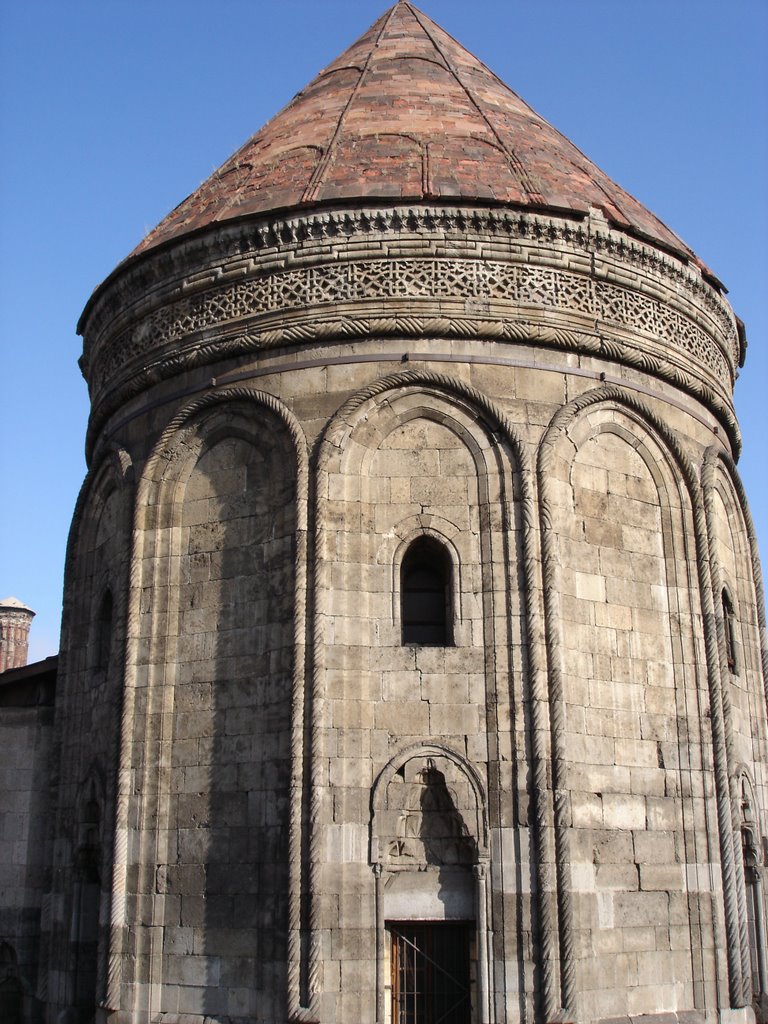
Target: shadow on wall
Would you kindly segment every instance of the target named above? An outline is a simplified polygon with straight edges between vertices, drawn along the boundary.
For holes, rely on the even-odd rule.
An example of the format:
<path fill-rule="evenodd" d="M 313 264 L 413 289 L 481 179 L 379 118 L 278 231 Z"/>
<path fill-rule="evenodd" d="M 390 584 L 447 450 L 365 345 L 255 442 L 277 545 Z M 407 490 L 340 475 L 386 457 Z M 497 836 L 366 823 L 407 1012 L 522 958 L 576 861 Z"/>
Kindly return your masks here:
<path fill-rule="evenodd" d="M 0 945 L 0 1020 L 5 1024 L 22 1024 L 22 1016 L 24 993 L 22 984 L 19 975 L 16 952 L 10 944 L 3 941 Z"/>
<path fill-rule="evenodd" d="M 455 920 L 475 918 L 473 865 L 478 861 L 477 843 L 466 824 L 459 808 L 465 803 L 448 784 L 445 774 L 438 769 L 432 757 L 415 757 L 404 763 L 393 775 L 387 788 L 387 805 L 382 822 L 384 830 L 393 829 L 385 846 L 387 866 L 395 873 L 387 880 L 387 888 L 392 895 L 396 892 L 400 894 L 390 909 L 396 917 Z"/>
<path fill-rule="evenodd" d="M 198 420 L 199 454 L 187 482 L 182 503 L 178 595 L 179 640 L 174 701 L 170 817 L 180 898 L 167 904 L 163 999 L 165 1011 L 247 1018 L 282 1019 L 285 1015 L 288 909 L 288 834 L 296 501 L 295 457 L 280 425 L 267 411 L 233 405 Z"/>
<path fill-rule="evenodd" d="M 432 758 L 427 758 L 426 766 L 418 772 L 417 783 L 421 791 L 418 795 L 420 815 L 418 835 L 423 845 L 426 862 L 431 865 L 445 866 L 472 865 L 477 861 L 477 844 L 469 832 L 447 786 L 444 774 L 437 769 Z M 405 824 L 408 829 L 410 815 L 406 815 Z"/>

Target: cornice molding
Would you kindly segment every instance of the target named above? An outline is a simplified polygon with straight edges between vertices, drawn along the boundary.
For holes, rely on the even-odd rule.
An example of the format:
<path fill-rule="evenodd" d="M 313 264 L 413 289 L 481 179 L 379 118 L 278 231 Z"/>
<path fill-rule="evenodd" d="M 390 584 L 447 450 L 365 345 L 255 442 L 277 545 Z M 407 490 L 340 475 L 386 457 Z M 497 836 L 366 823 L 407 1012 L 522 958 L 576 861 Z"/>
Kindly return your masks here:
<path fill-rule="evenodd" d="M 736 356 L 741 355 L 733 312 L 721 293 L 694 264 L 612 227 L 598 210 L 585 217 L 533 213 L 499 207 L 414 205 L 315 211 L 277 218 L 247 218 L 188 236 L 173 245 L 125 261 L 96 289 L 81 317 L 77 330 L 87 338 L 97 337 L 105 326 L 138 302 L 168 302 L 175 287 L 185 292 L 225 279 L 230 272 L 242 277 L 246 265 L 255 260 L 263 270 L 286 265 L 286 257 L 300 258 L 324 251 L 324 246 L 383 237 L 391 241 L 393 237 L 413 243 L 413 236 L 439 242 L 442 238 L 453 243 L 479 235 L 498 243 L 519 243 L 524 247 L 562 246 L 631 265 L 639 273 L 670 283 L 675 293 L 686 292 L 717 321 L 723 334 L 729 337 Z"/>

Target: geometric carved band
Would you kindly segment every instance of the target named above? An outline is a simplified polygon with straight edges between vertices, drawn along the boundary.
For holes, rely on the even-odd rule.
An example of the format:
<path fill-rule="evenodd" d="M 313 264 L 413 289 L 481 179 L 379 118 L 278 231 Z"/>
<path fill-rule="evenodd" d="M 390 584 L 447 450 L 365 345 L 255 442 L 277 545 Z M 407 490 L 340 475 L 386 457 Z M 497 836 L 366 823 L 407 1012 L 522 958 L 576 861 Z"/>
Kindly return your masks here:
<path fill-rule="evenodd" d="M 467 311 L 481 314 L 484 319 L 528 319 L 536 311 L 553 312 L 567 319 L 570 312 L 589 319 L 593 328 L 617 326 L 622 332 L 638 333 L 634 348 L 643 336 L 668 350 L 669 357 L 682 356 L 694 375 L 699 369 L 717 388 L 730 390 L 733 372 L 716 340 L 678 310 L 635 290 L 560 269 L 489 260 L 438 258 L 426 259 L 384 258 L 317 265 L 259 275 L 212 288 L 158 309 L 100 348 L 95 356 L 89 377 L 94 397 L 119 374 L 122 367 L 181 342 L 190 335 L 249 318 L 249 330 L 259 330 L 252 318 L 263 316 L 273 321 L 276 314 L 325 314 L 340 304 L 355 304 L 355 315 L 368 315 L 368 303 L 413 301 L 419 307 L 426 301 L 468 303 Z"/>

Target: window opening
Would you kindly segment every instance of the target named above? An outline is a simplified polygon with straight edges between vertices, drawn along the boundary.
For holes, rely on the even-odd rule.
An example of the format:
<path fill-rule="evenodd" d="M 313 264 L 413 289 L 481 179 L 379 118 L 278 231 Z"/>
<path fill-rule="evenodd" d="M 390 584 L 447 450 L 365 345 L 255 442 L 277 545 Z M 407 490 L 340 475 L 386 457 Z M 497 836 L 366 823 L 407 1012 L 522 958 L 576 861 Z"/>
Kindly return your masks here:
<path fill-rule="evenodd" d="M 728 670 L 732 673 L 736 673 L 737 669 L 736 659 L 735 632 L 735 615 L 733 605 L 728 592 L 724 589 L 722 592 L 722 605 L 724 629 L 726 659 Z"/>
<path fill-rule="evenodd" d="M 402 643 L 430 646 L 445 646 L 452 643 L 449 620 L 451 569 L 451 561 L 447 551 L 439 542 L 425 536 L 414 541 L 407 550 L 401 566 L 401 609 Z"/>
<path fill-rule="evenodd" d="M 468 923 L 406 923 L 390 923 L 392 980 L 392 1024 L 471 1024 L 470 960 L 470 939 L 472 928 Z"/>

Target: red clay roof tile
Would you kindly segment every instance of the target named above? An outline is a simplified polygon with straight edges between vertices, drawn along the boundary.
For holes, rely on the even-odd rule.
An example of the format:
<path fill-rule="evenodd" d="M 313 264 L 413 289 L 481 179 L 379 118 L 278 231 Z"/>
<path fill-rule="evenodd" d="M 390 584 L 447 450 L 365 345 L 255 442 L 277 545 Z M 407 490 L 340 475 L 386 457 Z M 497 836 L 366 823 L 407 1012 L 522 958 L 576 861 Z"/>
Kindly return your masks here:
<path fill-rule="evenodd" d="M 489 69 L 407 0 L 400 0 L 144 238 L 133 256 L 214 223 L 296 207 L 354 200 L 395 199 L 493 202 L 584 213 L 596 206 L 615 224 L 689 257 L 694 255 L 668 227 L 603 173 L 571 143 L 507 87 Z"/>

